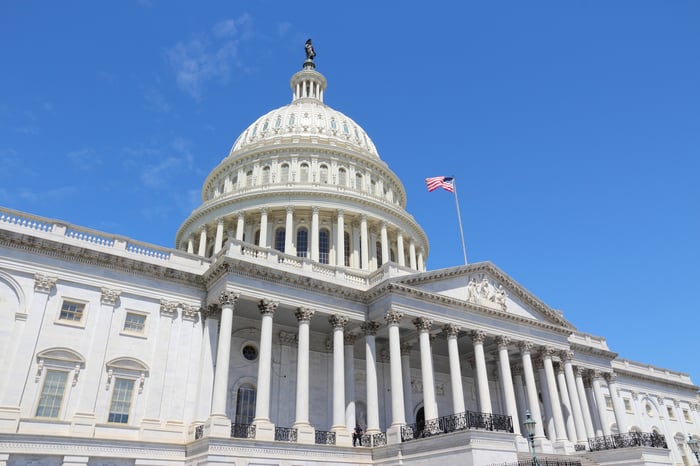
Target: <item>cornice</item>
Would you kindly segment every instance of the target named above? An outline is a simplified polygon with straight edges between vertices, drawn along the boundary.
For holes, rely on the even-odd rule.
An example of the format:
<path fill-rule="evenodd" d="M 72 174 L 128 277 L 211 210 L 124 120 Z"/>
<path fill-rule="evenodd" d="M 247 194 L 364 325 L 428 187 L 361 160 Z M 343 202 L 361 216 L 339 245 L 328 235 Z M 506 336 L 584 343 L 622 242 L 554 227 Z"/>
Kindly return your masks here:
<path fill-rule="evenodd" d="M 691 383 L 684 383 L 680 381 L 669 380 L 661 377 L 655 377 L 649 374 L 641 374 L 638 372 L 619 367 L 615 367 L 613 368 L 618 377 L 617 382 L 620 386 L 620 380 L 619 376 L 623 375 L 632 379 L 649 381 L 658 384 L 668 385 L 687 390 L 691 390 L 696 392 L 700 390 L 700 386 L 695 385 Z M 623 382 L 622 385 L 626 387 L 628 385 Z"/>
<path fill-rule="evenodd" d="M 607 350 L 597 348 L 573 342 L 570 342 L 570 348 L 576 353 L 582 353 L 591 355 L 598 356 L 611 361 L 618 357 L 618 353 Z"/>

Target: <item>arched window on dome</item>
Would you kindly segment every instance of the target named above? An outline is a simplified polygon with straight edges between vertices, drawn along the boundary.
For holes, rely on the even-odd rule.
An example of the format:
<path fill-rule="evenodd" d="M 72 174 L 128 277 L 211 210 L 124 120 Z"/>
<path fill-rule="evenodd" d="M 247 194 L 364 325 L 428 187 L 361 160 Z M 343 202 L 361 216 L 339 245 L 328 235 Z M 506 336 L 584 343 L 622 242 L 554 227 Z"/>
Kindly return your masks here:
<path fill-rule="evenodd" d="M 285 232 L 285 228 L 281 227 L 283 228 L 278 228 L 275 232 L 275 244 L 274 248 L 279 251 L 281 252 L 285 252 L 285 239 L 286 235 Z"/>
<path fill-rule="evenodd" d="M 304 257 L 302 258 L 308 257 L 308 230 L 305 228 L 300 228 L 297 232 L 296 249 L 298 257 Z"/>
<path fill-rule="evenodd" d="M 255 419 L 256 395 L 256 388 L 250 384 L 245 384 L 240 386 L 237 392 L 236 403 L 236 412 L 234 420 L 234 424 L 252 424 L 254 417 Z"/>
<path fill-rule="evenodd" d="M 303 183 L 308 183 L 309 179 L 309 165 L 306 163 L 302 163 L 300 166 L 300 182 Z"/>
<path fill-rule="evenodd" d="M 329 264 L 329 244 L 330 246 L 329 239 L 330 237 L 329 230 L 325 229 L 319 230 L 319 262 L 323 264 Z"/>
<path fill-rule="evenodd" d="M 355 178 L 355 189 L 359 191 L 363 191 L 363 177 L 361 173 L 356 173 Z"/>
<path fill-rule="evenodd" d="M 324 164 L 321 164 L 319 168 L 319 180 L 321 184 L 328 184 L 328 177 L 329 175 L 328 166 Z"/>
<path fill-rule="evenodd" d="M 346 186 L 347 182 L 347 174 L 346 169 L 341 167 L 338 171 L 338 185 L 344 187 Z"/>
<path fill-rule="evenodd" d="M 262 184 L 267 186 L 270 182 L 270 168 L 269 166 L 265 166 L 262 170 Z"/>
<path fill-rule="evenodd" d="M 250 170 L 246 172 L 246 187 L 251 187 L 253 184 L 253 172 L 254 171 Z"/>
<path fill-rule="evenodd" d="M 350 235 L 348 232 L 344 232 L 344 264 L 346 267 L 350 267 L 351 250 L 350 243 Z"/>
<path fill-rule="evenodd" d="M 372 179 L 370 183 L 370 193 L 374 195 L 378 194 L 377 193 L 377 185 L 376 180 Z"/>
<path fill-rule="evenodd" d="M 376 255 L 377 267 L 381 267 L 383 265 L 382 262 L 382 247 L 381 242 L 376 242 Z"/>
<path fill-rule="evenodd" d="M 289 164 L 285 163 L 283 163 L 280 168 L 280 182 L 283 183 L 288 183 L 289 181 Z"/>
<path fill-rule="evenodd" d="M 235 189 L 237 189 L 238 185 L 238 176 L 236 175 L 234 175 L 231 180 L 231 184 L 230 185 L 232 190 Z"/>

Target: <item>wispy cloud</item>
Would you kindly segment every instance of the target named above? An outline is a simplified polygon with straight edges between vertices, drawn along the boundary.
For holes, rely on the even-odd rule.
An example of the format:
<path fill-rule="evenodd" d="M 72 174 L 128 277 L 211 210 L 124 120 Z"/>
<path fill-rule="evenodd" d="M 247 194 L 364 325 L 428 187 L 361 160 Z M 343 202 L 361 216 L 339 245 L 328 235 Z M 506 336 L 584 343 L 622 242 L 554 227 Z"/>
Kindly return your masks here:
<path fill-rule="evenodd" d="M 42 191 L 43 190 L 38 190 L 26 188 L 20 188 L 17 192 L 17 196 L 22 200 L 33 203 L 40 203 L 38 202 L 50 203 L 63 200 L 69 197 L 77 191 L 76 186 L 64 186 Z"/>
<path fill-rule="evenodd" d="M 102 163 L 101 159 L 92 148 L 84 148 L 82 149 L 70 152 L 67 155 L 68 160 L 77 168 L 84 171 L 88 171 L 91 170 Z"/>
<path fill-rule="evenodd" d="M 179 88 L 197 100 L 201 98 L 203 90 L 205 84 L 213 80 L 226 81 L 231 73 L 232 68 L 245 69 L 245 66 L 241 63 L 238 51 L 241 42 L 251 37 L 252 25 L 251 15 L 245 14 L 236 19 L 226 19 L 215 24 L 211 30 L 187 41 L 180 41 L 172 47 L 166 50 L 166 56 L 175 74 L 176 81 Z"/>
<path fill-rule="evenodd" d="M 194 159 L 191 149 L 191 142 L 183 138 L 178 137 L 171 141 L 167 155 L 162 149 L 150 147 L 125 148 L 124 152 L 127 157 L 124 162 L 127 167 L 138 169 L 140 173 L 139 178 L 143 186 L 152 189 L 162 189 L 171 186 L 173 180 L 180 175 L 194 171 Z"/>

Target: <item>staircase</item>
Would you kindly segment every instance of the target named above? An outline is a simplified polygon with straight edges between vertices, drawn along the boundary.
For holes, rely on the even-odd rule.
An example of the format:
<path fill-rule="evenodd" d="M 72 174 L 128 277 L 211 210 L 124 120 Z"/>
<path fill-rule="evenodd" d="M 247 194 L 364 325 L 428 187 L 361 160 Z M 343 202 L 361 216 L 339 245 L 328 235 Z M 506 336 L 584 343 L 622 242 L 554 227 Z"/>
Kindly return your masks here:
<path fill-rule="evenodd" d="M 580 461 L 582 466 L 599 466 L 599 463 L 593 461 L 586 456 L 585 457 L 585 452 L 576 452 L 578 453 L 573 455 L 539 454 L 537 456 L 538 460 L 544 462 L 544 460 L 557 461 Z M 518 460 L 527 461 L 532 460 L 532 455 L 529 453 L 518 453 Z"/>

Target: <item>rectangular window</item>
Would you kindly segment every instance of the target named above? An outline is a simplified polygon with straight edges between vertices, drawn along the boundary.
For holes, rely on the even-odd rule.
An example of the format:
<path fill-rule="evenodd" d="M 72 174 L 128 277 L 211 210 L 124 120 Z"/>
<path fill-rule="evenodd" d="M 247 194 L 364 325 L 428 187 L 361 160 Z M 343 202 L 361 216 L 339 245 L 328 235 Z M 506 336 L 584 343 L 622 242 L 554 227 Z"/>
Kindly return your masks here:
<path fill-rule="evenodd" d="M 683 409 L 683 415 L 686 422 L 692 422 L 689 412 L 687 409 Z"/>
<path fill-rule="evenodd" d="M 146 319 L 146 315 L 131 312 L 127 312 L 124 324 L 123 330 L 126 332 L 137 333 L 141 334 L 144 333 Z"/>
<path fill-rule="evenodd" d="M 606 395 L 605 398 L 606 408 L 611 410 L 612 408 L 613 410 L 613 406 L 611 397 Z"/>
<path fill-rule="evenodd" d="M 675 413 L 673 407 L 669 406 L 667 406 L 667 411 L 669 419 L 675 419 Z"/>
<path fill-rule="evenodd" d="M 108 418 L 108 422 L 125 424 L 128 423 L 134 385 L 134 380 L 117 378 L 114 384 L 112 399 Z"/>
<path fill-rule="evenodd" d="M 37 417 L 41 417 L 58 418 L 65 389 L 68 373 L 63 371 L 47 370 L 36 414 Z"/>
<path fill-rule="evenodd" d="M 624 404 L 626 412 L 631 413 L 633 412 L 631 401 L 630 399 L 626 398 L 624 400 Z"/>
<path fill-rule="evenodd" d="M 68 301 L 63 301 L 62 306 L 60 314 L 59 319 L 74 322 L 81 322 L 83 318 L 84 312 L 85 304 Z"/>

